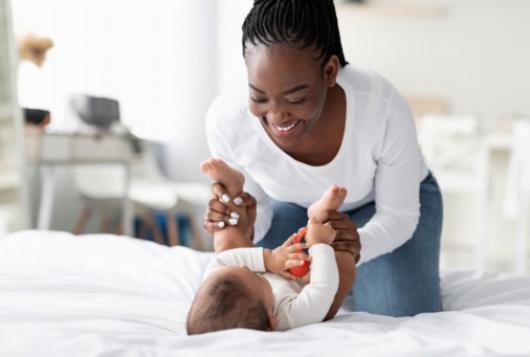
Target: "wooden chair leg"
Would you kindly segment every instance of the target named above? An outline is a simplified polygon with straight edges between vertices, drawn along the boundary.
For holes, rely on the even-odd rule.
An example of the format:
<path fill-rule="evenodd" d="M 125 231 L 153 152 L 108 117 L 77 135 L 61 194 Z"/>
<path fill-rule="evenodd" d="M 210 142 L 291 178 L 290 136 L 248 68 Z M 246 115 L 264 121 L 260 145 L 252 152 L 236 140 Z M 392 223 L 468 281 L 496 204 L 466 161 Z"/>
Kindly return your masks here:
<path fill-rule="evenodd" d="M 176 219 L 174 210 L 168 210 L 166 218 L 167 220 L 167 224 L 169 241 L 169 245 L 171 246 L 175 246 L 180 244 L 179 230 L 178 223 Z"/>
<path fill-rule="evenodd" d="M 147 239 L 147 224 L 146 226 L 145 222 L 140 222 L 138 230 L 138 238 L 145 239 Z"/>
<path fill-rule="evenodd" d="M 74 234 L 77 235 L 82 234 L 91 216 L 92 212 L 90 208 L 85 206 L 82 211 L 76 224 L 74 230 Z"/>
<path fill-rule="evenodd" d="M 187 216 L 190 227 L 192 233 L 193 243 L 193 248 L 200 251 L 204 251 L 205 250 L 203 242 L 198 227 L 192 214 L 188 214 Z"/>
<path fill-rule="evenodd" d="M 153 235 L 155 242 L 159 243 L 160 244 L 164 244 L 164 238 L 157 225 L 153 214 L 151 211 L 147 210 L 143 215 L 146 225 L 151 231 Z"/>
<path fill-rule="evenodd" d="M 112 220 L 112 225 L 111 232 L 115 234 L 120 236 L 124 235 L 124 226 L 122 221 L 121 223 L 121 219 L 116 220 L 117 214 L 116 216 L 116 212 L 113 212 L 112 215 L 114 217 Z"/>
<path fill-rule="evenodd" d="M 102 215 L 100 229 L 101 233 L 109 233 L 111 232 L 112 218 L 108 216 L 104 215 Z"/>

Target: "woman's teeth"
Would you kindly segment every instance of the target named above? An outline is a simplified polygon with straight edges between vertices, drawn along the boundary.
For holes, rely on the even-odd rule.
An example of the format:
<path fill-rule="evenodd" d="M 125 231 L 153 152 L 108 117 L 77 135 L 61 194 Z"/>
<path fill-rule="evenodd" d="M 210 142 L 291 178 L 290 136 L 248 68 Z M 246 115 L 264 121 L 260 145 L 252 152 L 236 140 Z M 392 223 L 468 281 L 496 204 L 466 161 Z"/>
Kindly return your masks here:
<path fill-rule="evenodd" d="M 286 132 L 290 130 L 296 126 L 297 122 L 295 122 L 288 126 L 276 126 L 276 129 L 281 132 Z"/>

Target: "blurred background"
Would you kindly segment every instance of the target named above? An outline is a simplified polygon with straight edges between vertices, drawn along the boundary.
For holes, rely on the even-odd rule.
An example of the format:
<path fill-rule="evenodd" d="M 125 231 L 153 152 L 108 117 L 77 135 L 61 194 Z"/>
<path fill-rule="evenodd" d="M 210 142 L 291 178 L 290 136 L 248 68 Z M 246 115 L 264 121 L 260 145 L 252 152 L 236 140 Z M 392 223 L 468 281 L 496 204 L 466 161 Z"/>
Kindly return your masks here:
<path fill-rule="evenodd" d="M 171 245 L 182 244 L 206 250 L 211 247 L 211 238 L 202 231 L 202 215 L 209 196 L 208 181 L 199 170 L 199 163 L 209 155 L 204 132 L 205 114 L 211 101 L 224 90 L 246 87 L 246 74 L 241 53 L 241 24 L 253 0 L 134 1 L 116 0 L 0 0 L 0 235 L 23 228 L 55 229 L 83 233 L 108 232 L 129 234 Z M 405 95 L 415 114 L 421 147 L 441 185 L 445 201 L 442 246 L 442 270 L 481 269 L 522 274 L 529 271 L 530 128 L 530 2 L 526 0 L 387 0 L 335 1 L 346 57 L 352 65 L 381 73 Z"/>

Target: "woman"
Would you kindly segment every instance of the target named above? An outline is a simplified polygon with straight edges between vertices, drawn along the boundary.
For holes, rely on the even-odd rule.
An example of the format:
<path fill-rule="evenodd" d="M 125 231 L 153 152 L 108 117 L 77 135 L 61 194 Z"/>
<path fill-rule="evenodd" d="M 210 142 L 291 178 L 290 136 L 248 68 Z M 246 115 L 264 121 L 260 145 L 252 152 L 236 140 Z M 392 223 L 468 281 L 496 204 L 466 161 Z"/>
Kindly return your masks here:
<path fill-rule="evenodd" d="M 438 264 L 442 219 L 442 202 L 438 185 L 426 166 L 418 145 L 413 117 L 408 105 L 393 86 L 378 75 L 352 67 L 344 58 L 333 0 L 256 0 L 243 25 L 243 53 L 248 74 L 249 98 L 220 97 L 211 105 L 207 120 L 207 134 L 211 153 L 245 173 L 245 202 L 251 210 L 254 199 L 258 203 L 255 229 L 247 233 L 257 244 L 270 248 L 276 247 L 307 221 L 306 208 L 334 183 L 348 188 L 348 194 L 340 212 L 329 212 L 327 220 L 337 229 L 342 240 L 360 240 L 362 248 L 357 266 L 355 286 L 346 300 L 346 306 L 355 310 L 394 316 L 403 316 L 441 310 Z M 223 228 L 231 215 L 221 200 L 212 199 L 206 215 L 205 228 L 211 232 Z M 339 306 L 348 293 L 348 284 L 341 284 L 336 299 Z M 220 185 L 213 185 L 215 197 L 222 197 L 223 189 Z"/>

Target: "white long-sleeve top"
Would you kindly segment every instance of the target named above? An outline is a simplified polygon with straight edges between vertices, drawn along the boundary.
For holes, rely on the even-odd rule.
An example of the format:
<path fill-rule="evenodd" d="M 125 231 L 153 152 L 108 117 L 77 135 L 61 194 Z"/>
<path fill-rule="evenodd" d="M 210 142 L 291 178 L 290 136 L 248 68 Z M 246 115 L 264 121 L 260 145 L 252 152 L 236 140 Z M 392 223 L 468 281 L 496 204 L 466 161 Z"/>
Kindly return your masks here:
<path fill-rule="evenodd" d="M 333 184 L 344 186 L 349 191 L 340 211 L 348 211 L 375 200 L 376 213 L 365 226 L 358 230 L 362 246 L 360 264 L 392 251 L 411 238 L 419 219 L 419 184 L 429 173 L 419 148 L 413 115 L 407 103 L 391 84 L 375 73 L 363 71 L 348 65 L 339 71 L 337 83 L 345 92 L 347 105 L 345 130 L 340 148 L 333 160 L 323 166 L 314 166 L 295 160 L 279 148 L 268 136 L 260 122 L 248 109 L 248 94 L 224 95 L 216 99 L 209 109 L 206 122 L 206 131 L 211 154 L 222 159 L 245 174 L 245 190 L 254 196 L 258 202 L 254 241 L 260 241 L 269 229 L 272 217 L 271 199 L 293 203 L 306 207 L 318 199 Z"/>
<path fill-rule="evenodd" d="M 204 278 L 208 276 L 212 271 L 221 267 L 244 265 L 254 272 L 262 273 L 272 287 L 274 302 L 273 312 L 276 318 L 276 329 L 282 331 L 309 324 L 323 321 L 331 306 L 338 288 L 339 280 L 339 274 L 333 249 L 327 244 L 315 244 L 309 248 L 309 255 L 311 256 L 310 283 L 306 285 L 297 280 L 289 280 L 275 274 L 266 272 L 264 263 L 263 248 L 239 248 L 227 250 L 218 254 L 208 265 Z"/>

